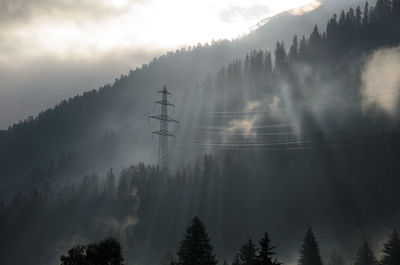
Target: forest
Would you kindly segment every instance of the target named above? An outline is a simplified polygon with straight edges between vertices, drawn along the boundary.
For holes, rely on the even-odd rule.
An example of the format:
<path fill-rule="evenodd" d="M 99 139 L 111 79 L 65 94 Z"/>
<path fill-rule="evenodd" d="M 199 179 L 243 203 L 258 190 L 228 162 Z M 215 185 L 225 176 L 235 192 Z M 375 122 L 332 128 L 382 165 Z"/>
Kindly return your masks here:
<path fill-rule="evenodd" d="M 0 247 L 0 264 L 81 264 L 68 260 L 75 252 L 84 256 L 92 250 L 93 258 L 102 244 L 114 244 L 119 261 L 114 264 L 192 264 L 273 265 L 282 264 L 317 265 L 326 264 L 385 265 L 400 264 L 399 253 L 399 184 L 400 126 L 398 114 L 400 65 L 391 59 L 399 57 L 400 29 L 400 0 L 378 0 L 374 6 L 368 2 L 327 19 L 326 27 L 322 32 L 316 24 L 309 36 L 295 36 L 289 45 L 277 39 L 275 50 L 261 49 L 244 50 L 240 40 L 223 40 L 170 52 L 98 89 L 64 100 L 54 107 L 0 131 Z M 151 152 L 146 144 L 152 143 L 150 129 L 158 124 L 148 124 L 147 117 L 152 111 L 156 88 L 162 83 L 175 90 L 177 108 L 174 114 L 181 123 L 176 141 L 171 147 L 171 164 L 169 170 L 158 168 L 153 161 L 137 162 Z M 202 255 L 190 249 L 197 245 L 202 247 Z M 185 235 L 182 241 L 183 230 L 190 223 Z M 278 248 L 270 242 L 269 236 L 274 239 Z M 314 232 L 320 236 L 317 242 Z"/>

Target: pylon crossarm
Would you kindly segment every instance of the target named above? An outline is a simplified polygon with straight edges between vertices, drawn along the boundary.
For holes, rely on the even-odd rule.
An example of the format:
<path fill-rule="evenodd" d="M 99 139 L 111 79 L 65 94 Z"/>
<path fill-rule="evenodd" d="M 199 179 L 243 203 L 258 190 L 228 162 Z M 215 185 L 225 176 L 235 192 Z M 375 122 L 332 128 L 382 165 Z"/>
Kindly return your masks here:
<path fill-rule="evenodd" d="M 151 133 L 156 134 L 162 136 L 166 136 L 175 138 L 176 136 L 172 134 L 168 134 L 158 131 L 156 131 Z"/>
<path fill-rule="evenodd" d="M 179 123 L 180 122 L 168 116 L 167 117 L 166 121 L 171 122 Z"/>
<path fill-rule="evenodd" d="M 167 101 L 156 101 L 153 103 L 164 105 L 175 107 L 176 106 L 172 104 Z"/>
<path fill-rule="evenodd" d="M 172 95 L 169 91 L 165 90 L 159 90 L 158 93 L 166 94 L 171 95 Z"/>
<path fill-rule="evenodd" d="M 165 117 L 160 115 L 155 115 L 157 116 L 149 116 L 149 118 L 157 119 L 162 121 L 173 122 L 178 123 L 180 122 L 168 116 Z"/>

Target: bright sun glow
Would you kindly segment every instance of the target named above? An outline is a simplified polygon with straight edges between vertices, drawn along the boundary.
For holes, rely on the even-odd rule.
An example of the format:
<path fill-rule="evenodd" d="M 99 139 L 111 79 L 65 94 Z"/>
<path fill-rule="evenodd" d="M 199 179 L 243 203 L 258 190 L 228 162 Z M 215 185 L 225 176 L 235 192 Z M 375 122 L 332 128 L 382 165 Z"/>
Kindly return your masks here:
<path fill-rule="evenodd" d="M 249 0 L 245 1 L 239 0 L 205 0 L 201 1 L 175 0 L 166 1 L 162 0 L 141 1 L 119 0 L 105 0 L 97 2 L 113 9 L 115 14 L 104 18 L 92 19 L 67 19 L 56 16 L 49 16 L 37 17 L 28 23 L 1 32 L 10 40 L 14 40 L 22 45 L 16 52 L 21 56 L 37 56 L 41 54 L 48 54 L 63 57 L 77 56 L 82 57 L 93 57 L 100 53 L 109 53 L 116 49 L 168 50 L 224 38 L 230 39 L 235 38 L 245 33 L 261 20 L 286 10 L 292 10 L 292 14 L 300 14 L 317 8 L 321 3 L 317 0 L 285 0 L 273 1 Z"/>

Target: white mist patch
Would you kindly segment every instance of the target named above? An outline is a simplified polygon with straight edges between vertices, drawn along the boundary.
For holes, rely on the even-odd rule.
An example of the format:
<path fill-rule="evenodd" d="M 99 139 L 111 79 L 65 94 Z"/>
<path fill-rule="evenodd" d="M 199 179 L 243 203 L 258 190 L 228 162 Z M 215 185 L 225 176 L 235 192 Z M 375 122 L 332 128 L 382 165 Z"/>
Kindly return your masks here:
<path fill-rule="evenodd" d="M 291 10 L 288 12 L 294 15 L 301 15 L 312 11 L 316 9 L 321 6 L 322 3 L 318 0 L 313 0 L 302 6 Z"/>
<path fill-rule="evenodd" d="M 252 133 L 253 129 L 254 126 L 257 119 L 257 117 L 250 117 L 252 118 L 242 119 L 236 119 L 229 122 L 229 127 L 228 131 L 231 132 L 239 131 L 243 132 L 245 136 L 249 136 Z"/>
<path fill-rule="evenodd" d="M 127 229 L 128 229 L 134 226 L 139 223 L 139 219 L 137 214 L 140 203 L 140 198 L 138 194 L 138 190 L 135 186 L 131 192 L 129 199 L 131 203 L 130 211 L 127 212 L 125 216 L 117 219 L 118 218 L 113 217 L 100 220 L 100 223 L 109 227 L 112 231 L 117 232 L 123 239 L 126 234 Z"/>
<path fill-rule="evenodd" d="M 393 118 L 397 112 L 400 84 L 400 47 L 395 48 L 389 48 L 378 50 L 371 56 L 367 62 L 361 77 L 362 79 L 362 87 L 361 92 L 364 100 L 363 103 L 363 110 L 367 111 L 372 107 L 378 107 Z"/>
<path fill-rule="evenodd" d="M 263 117 L 263 113 L 270 111 L 275 113 L 278 109 L 278 105 L 280 101 L 280 97 L 275 96 L 271 99 L 266 98 L 261 100 L 251 101 L 247 103 L 243 111 L 249 113 L 244 117 L 240 119 L 234 119 L 229 122 L 229 126 L 227 130 L 229 132 L 238 132 L 242 133 L 244 137 L 256 137 L 257 135 L 256 126 L 258 121 Z"/>

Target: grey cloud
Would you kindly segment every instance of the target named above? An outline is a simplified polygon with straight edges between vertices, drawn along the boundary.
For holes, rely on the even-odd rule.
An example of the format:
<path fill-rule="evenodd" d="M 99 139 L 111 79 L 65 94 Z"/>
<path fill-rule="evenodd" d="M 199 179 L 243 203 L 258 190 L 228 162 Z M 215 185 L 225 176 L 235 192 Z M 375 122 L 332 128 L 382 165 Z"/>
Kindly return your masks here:
<path fill-rule="evenodd" d="M 90 0 L 14 0 L 0 0 L 0 24 L 15 24 L 27 22 L 31 19 L 42 16 L 54 16 L 73 19 L 75 20 L 88 19 L 99 19 L 125 12 L 126 10 L 122 8 L 118 8 L 106 3 L 106 1 Z M 141 3 L 143 0 L 135 0 L 128 2 L 131 4 Z"/>
<path fill-rule="evenodd" d="M 243 7 L 235 5 L 229 5 L 229 7 L 221 12 L 220 15 L 221 20 L 228 22 L 229 22 L 236 19 L 241 17 L 245 19 L 258 19 L 262 16 L 269 13 L 270 11 L 269 7 L 265 5 L 257 4 L 249 7 Z"/>

